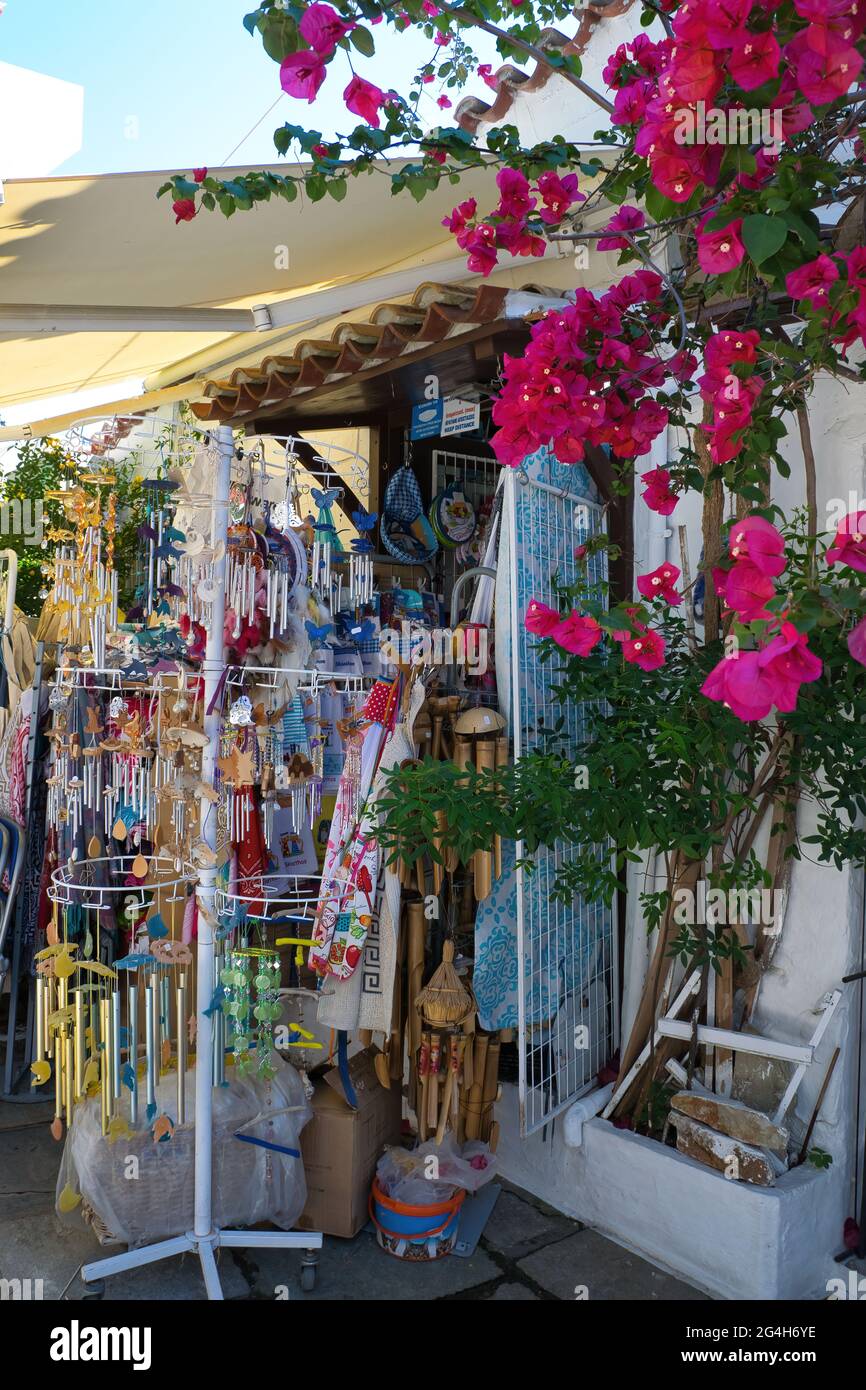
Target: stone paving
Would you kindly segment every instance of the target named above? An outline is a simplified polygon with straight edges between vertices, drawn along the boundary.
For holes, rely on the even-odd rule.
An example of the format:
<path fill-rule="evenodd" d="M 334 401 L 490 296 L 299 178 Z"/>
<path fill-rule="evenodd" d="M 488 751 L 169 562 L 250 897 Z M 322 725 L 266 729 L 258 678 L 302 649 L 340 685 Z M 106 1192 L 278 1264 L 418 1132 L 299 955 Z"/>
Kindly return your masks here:
<path fill-rule="evenodd" d="M 299 1286 L 301 1251 L 222 1251 L 220 1273 L 226 1300 L 273 1299 L 420 1301 L 432 1299 L 510 1301 L 636 1300 L 641 1301 L 702 1300 L 707 1296 L 505 1182 L 476 1252 L 469 1259 L 453 1256 L 431 1264 L 407 1264 L 385 1255 L 366 1230 L 350 1241 L 326 1238 L 319 1262 L 316 1290 L 304 1295 Z M 0 1104 L 0 1279 L 43 1279 L 43 1298 L 79 1300 L 87 1293 L 77 1274 L 81 1264 L 115 1251 L 101 1247 L 91 1231 L 62 1225 L 54 1214 L 55 1184 L 62 1148 L 49 1137 L 50 1106 Z M 205 1298 L 198 1261 L 187 1255 L 117 1276 L 106 1282 L 106 1300 L 197 1300 Z"/>

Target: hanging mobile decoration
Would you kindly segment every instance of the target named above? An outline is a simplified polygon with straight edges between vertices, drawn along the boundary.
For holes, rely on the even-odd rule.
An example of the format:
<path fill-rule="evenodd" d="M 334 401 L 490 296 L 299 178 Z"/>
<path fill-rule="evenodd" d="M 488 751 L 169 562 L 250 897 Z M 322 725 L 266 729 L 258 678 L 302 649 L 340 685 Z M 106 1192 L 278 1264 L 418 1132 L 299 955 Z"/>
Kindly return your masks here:
<path fill-rule="evenodd" d="M 319 511 L 314 524 L 314 538 L 311 577 L 320 594 L 329 601 L 333 611 L 338 611 L 341 605 L 342 574 L 333 574 L 333 565 L 346 558 L 345 552 L 334 523 L 332 512 L 333 503 L 342 495 L 342 488 L 332 488 L 322 491 L 314 488 L 311 494 Z"/>
<path fill-rule="evenodd" d="M 369 513 L 362 509 L 352 513 L 352 520 L 360 534 L 351 541 L 352 551 L 350 562 L 350 602 L 356 609 L 372 601 L 374 592 L 373 555 L 373 546 L 370 535 L 378 519 L 378 513 Z"/>

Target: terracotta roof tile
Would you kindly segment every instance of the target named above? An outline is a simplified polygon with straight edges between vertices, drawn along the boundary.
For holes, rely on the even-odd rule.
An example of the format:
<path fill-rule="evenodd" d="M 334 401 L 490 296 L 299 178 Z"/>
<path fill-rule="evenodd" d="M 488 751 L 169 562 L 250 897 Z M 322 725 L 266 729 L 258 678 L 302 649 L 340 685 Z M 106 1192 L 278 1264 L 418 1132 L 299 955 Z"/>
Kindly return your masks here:
<path fill-rule="evenodd" d="M 317 387 L 339 383 L 364 370 L 383 365 L 437 342 L 459 339 L 462 334 L 505 318 L 505 302 L 510 289 L 494 285 L 458 286 L 428 282 L 420 285 L 408 303 L 381 303 L 373 309 L 367 321 L 340 321 L 328 339 L 302 339 L 290 353 L 266 356 L 258 366 L 238 367 L 227 380 L 209 380 L 205 390 L 206 400 L 192 403 L 193 413 L 204 422 L 226 422 L 287 405 L 289 400 Z M 523 287 L 526 292 L 555 297 L 561 293 L 534 284 Z"/>
<path fill-rule="evenodd" d="M 556 69 L 544 63 L 536 63 L 532 72 L 527 72 L 510 64 L 504 64 L 491 76 L 497 85 L 491 103 L 476 97 L 465 97 L 455 108 L 454 117 L 457 124 L 468 132 L 474 135 L 481 124 L 492 125 L 501 122 L 519 93 L 531 93 L 544 87 Z M 595 0 L 579 10 L 580 23 L 572 39 L 554 28 L 543 29 L 536 45 L 540 50 L 570 56 L 583 54 L 598 27 L 604 20 L 618 17 L 630 9 L 635 0 Z"/>

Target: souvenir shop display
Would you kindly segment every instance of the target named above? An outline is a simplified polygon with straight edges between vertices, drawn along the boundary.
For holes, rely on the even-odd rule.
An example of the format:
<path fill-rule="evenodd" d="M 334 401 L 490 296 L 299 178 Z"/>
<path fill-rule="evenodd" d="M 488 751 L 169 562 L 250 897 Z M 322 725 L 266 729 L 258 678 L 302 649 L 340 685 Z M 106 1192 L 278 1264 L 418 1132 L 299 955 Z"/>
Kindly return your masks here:
<path fill-rule="evenodd" d="M 115 560 L 119 519 L 112 484 L 112 448 L 134 447 L 134 427 L 83 463 L 73 486 L 59 494 L 65 522 L 49 535 L 43 627 L 55 652 L 47 699 L 46 914 L 35 960 L 32 1086 L 54 1095 L 53 1135 L 68 1143 L 57 1207 L 66 1218 L 83 1213 L 112 1238 L 160 1244 L 85 1266 L 87 1281 L 188 1249 L 199 1254 L 209 1297 L 221 1297 L 213 1254 L 221 1244 L 303 1248 L 305 1287 L 312 1280 L 321 1234 L 225 1230 L 226 1221 L 300 1221 L 306 1191 L 298 1139 L 325 1074 L 337 1077 L 350 1110 L 357 1102 L 350 1059 L 362 1049 L 376 1084 L 400 1099 L 417 1143 L 448 1154 L 456 1175 L 469 1145 L 475 1173 L 495 1168 L 500 1037 L 481 1028 L 473 986 L 475 918 L 503 875 L 503 846 L 495 840 L 465 865 L 436 846 L 448 823 L 437 808 L 429 852 L 410 867 L 380 844 L 383 791 L 394 774 L 425 757 L 491 773 L 510 757 L 506 717 L 498 711 L 495 677 L 473 683 L 464 643 L 469 626 L 492 636 L 492 609 L 467 596 L 460 623 L 445 628 L 460 589 L 435 589 L 434 556 L 448 554 L 466 572 L 473 540 L 487 559 L 496 516 L 453 479 L 426 506 L 409 460 L 389 480 L 378 516 L 364 460 L 294 439 L 236 440 L 225 426 L 212 437 L 162 437 L 143 485 L 144 509 L 124 611 Z M 126 1212 L 102 1148 L 120 1140 L 138 1154 L 157 1144 L 168 1165 L 194 1162 L 195 1190 L 170 1176 L 170 1217 L 144 1196 Z M 227 1174 L 241 1175 L 246 1150 L 258 1190 L 254 1205 L 235 1198 Z M 467 1185 L 455 1182 L 445 1203 L 456 1224 Z M 215 1207 L 212 1159 L 224 1153 L 226 1175 Z M 244 1095 L 247 1115 L 224 1092 Z M 424 1258 L 410 1241 L 401 1258 Z M 377 1211 L 391 1199 L 380 1182 Z"/>
<path fill-rule="evenodd" d="M 60 494 L 67 523 L 48 538 L 57 548 L 44 567 L 50 588 L 46 604 L 57 640 L 56 674 L 49 698 L 51 758 L 47 814 L 57 864 L 46 890 L 53 909 L 36 960 L 33 1084 L 54 1089 L 53 1135 L 81 1153 L 80 1136 L 97 1128 L 104 1143 L 164 1148 L 163 1181 L 178 1194 L 170 1227 L 163 1216 L 148 1227 L 142 1211 L 156 1209 L 152 1192 L 132 1220 L 99 1209 L 106 1165 L 94 1157 L 65 1166 L 78 1177 L 58 1192 L 58 1210 L 68 1215 L 80 1205 L 108 1232 L 135 1230 L 136 1244 L 168 1234 L 162 1244 L 84 1266 L 86 1282 L 189 1249 L 198 1253 L 210 1298 L 222 1297 L 214 1257 L 217 1246 L 251 1244 L 304 1249 L 307 1284 L 321 1235 L 232 1231 L 213 1226 L 214 1092 L 248 1078 L 247 1114 L 234 1113 L 231 1150 L 259 1149 L 266 1157 L 254 1213 L 228 1191 L 221 1210 L 295 1224 L 306 1197 L 296 1133 L 309 1114 L 301 1079 L 294 1083 L 292 1144 L 279 1143 L 286 1091 L 276 1097 L 274 1086 L 281 1064 L 275 1045 L 281 970 L 277 952 L 222 933 L 217 967 L 216 877 L 233 837 L 254 852 L 259 817 L 252 790 L 259 739 L 258 710 L 242 700 L 228 728 L 243 741 L 221 748 L 229 653 L 240 659 L 276 638 L 284 655 L 303 642 L 303 610 L 290 612 L 291 597 L 304 580 L 305 545 L 269 527 L 267 512 L 234 517 L 231 474 L 238 453 L 230 430 L 197 442 L 195 465 L 209 479 L 206 491 L 161 455 L 159 477 L 144 480 L 147 519 L 139 528 L 138 585 L 130 611 L 121 612 L 114 549 L 117 520 L 109 457 L 98 475 L 84 467 L 74 488 Z M 240 869 L 250 883 L 257 866 L 249 854 Z M 195 1190 L 180 1176 L 194 1156 Z M 244 1166 L 235 1156 L 225 1167 L 239 1175 Z M 249 1177 L 259 1161 L 247 1158 Z"/>

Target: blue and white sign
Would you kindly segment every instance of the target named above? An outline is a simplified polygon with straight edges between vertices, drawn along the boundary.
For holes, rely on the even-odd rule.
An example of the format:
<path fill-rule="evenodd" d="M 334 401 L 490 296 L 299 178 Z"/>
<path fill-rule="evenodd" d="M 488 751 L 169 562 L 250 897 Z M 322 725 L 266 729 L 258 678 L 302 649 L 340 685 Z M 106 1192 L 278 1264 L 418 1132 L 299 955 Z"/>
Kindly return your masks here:
<path fill-rule="evenodd" d="M 480 422 L 480 403 L 463 401 L 458 398 L 446 398 L 423 402 L 413 407 L 410 434 L 412 440 L 440 437 L 468 433 L 478 429 Z"/>

